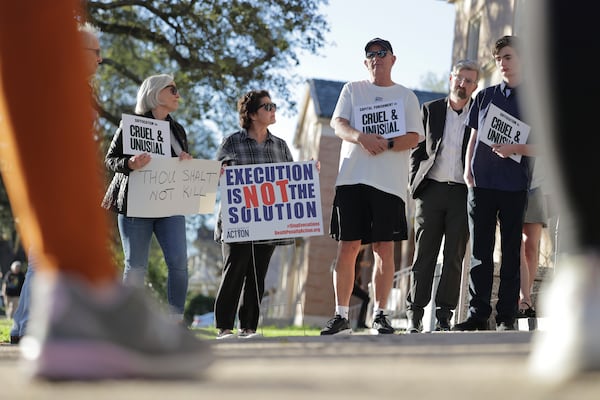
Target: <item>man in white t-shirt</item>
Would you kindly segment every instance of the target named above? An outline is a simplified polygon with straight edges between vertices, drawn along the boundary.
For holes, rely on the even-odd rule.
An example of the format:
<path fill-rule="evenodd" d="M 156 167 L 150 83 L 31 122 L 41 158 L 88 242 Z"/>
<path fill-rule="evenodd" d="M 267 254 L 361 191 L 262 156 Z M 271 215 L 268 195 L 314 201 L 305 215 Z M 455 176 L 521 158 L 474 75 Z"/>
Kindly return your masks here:
<path fill-rule="evenodd" d="M 321 335 L 348 334 L 352 332 L 348 318 L 350 301 L 354 280 L 354 266 L 361 244 L 372 244 L 374 259 L 372 285 L 374 292 L 374 316 L 372 331 L 378 334 L 391 334 L 395 331 L 388 321 L 386 312 L 387 298 L 392 287 L 395 268 L 394 261 L 394 242 L 408 239 L 405 209 L 408 183 L 409 150 L 417 145 L 423 134 L 423 127 L 418 100 L 413 91 L 394 82 L 391 77 L 391 71 L 396 59 L 389 41 L 377 37 L 366 44 L 364 64 L 369 71 L 370 79 L 344 84 L 332 117 L 331 125 L 342 142 L 338 174 L 330 230 L 330 235 L 339 242 L 333 278 L 336 302 L 335 315 L 321 331 Z"/>

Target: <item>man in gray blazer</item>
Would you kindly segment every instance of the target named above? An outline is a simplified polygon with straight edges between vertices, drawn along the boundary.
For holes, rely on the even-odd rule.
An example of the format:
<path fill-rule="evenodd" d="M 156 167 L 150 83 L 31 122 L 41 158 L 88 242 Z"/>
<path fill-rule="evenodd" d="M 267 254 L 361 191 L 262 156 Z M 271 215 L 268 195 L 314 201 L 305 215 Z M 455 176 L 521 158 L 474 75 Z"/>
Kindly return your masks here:
<path fill-rule="evenodd" d="M 425 103 L 421 107 L 426 139 L 411 151 L 410 180 L 410 190 L 415 202 L 415 254 L 411 274 L 411 287 L 407 299 L 408 333 L 417 333 L 423 330 L 422 320 L 425 308 L 431 300 L 434 275 L 441 244 L 444 239 L 442 273 L 435 297 L 437 323 L 435 330 L 440 331 L 450 331 L 450 321 L 459 298 L 462 262 L 464 257 L 468 240 L 467 188 L 463 179 L 465 153 L 471 131 L 465 125 L 472 94 L 477 87 L 481 67 L 475 61 L 461 60 L 454 65 L 449 79 L 451 91 L 447 97 Z"/>

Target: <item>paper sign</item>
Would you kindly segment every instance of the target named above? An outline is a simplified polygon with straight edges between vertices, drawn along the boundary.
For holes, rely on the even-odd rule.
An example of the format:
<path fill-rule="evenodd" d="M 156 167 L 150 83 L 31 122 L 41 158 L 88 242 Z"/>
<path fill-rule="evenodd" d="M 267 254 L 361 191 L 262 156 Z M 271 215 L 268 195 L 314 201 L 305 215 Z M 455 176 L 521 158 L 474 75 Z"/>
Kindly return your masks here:
<path fill-rule="evenodd" d="M 168 121 L 149 118 L 134 115 L 122 114 L 123 153 L 132 155 L 144 153 L 149 153 L 154 156 L 171 157 L 171 143 L 170 126 Z"/>
<path fill-rule="evenodd" d="M 480 141 L 490 146 L 493 144 L 526 144 L 530 130 L 530 126 L 490 103 L 489 109 L 482 128 L 479 132 L 478 137 Z M 521 161 L 522 155 L 518 154 L 514 154 L 509 157 L 517 162 Z"/>
<path fill-rule="evenodd" d="M 134 217 L 163 217 L 177 215 L 208 214 L 214 211 L 220 166 L 220 162 L 216 161 L 195 159 L 189 160 L 180 160 L 175 157 L 164 158 L 158 157 L 152 159 L 145 167 L 139 170 L 132 171 L 129 176 L 127 216 Z"/>
<path fill-rule="evenodd" d="M 377 102 L 373 104 L 354 106 L 355 124 L 354 128 L 364 133 L 373 134 L 378 134 L 386 138 L 392 138 L 406 134 L 405 118 L 404 109 L 404 105 L 402 100 L 395 100 L 386 102 Z"/>
<path fill-rule="evenodd" d="M 223 236 L 224 242 L 233 242 L 323 235 L 323 230 L 319 175 L 314 161 L 293 163 L 273 163 L 226 167 L 220 181 L 220 190 Z"/>

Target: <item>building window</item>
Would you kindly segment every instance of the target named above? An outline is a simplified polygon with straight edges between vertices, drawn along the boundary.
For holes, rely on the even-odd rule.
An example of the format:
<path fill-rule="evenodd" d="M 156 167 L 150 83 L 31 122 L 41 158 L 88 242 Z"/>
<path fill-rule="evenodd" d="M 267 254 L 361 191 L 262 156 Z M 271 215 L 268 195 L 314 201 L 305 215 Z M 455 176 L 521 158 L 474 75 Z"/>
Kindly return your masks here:
<path fill-rule="evenodd" d="M 467 42 L 467 58 L 474 60 L 478 60 L 479 39 L 480 35 L 481 19 L 480 17 L 476 17 L 469 22 L 469 26 Z"/>

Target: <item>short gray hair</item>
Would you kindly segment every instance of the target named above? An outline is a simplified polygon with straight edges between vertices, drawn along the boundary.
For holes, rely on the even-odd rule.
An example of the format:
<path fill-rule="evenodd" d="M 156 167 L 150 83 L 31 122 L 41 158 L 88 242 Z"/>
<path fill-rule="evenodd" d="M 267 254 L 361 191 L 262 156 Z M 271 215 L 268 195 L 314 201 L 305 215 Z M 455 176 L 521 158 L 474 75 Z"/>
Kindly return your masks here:
<path fill-rule="evenodd" d="M 463 59 L 458 61 L 454 64 L 454 65 L 452 69 L 452 74 L 454 75 L 458 74 L 461 70 L 466 69 L 466 70 L 475 71 L 477 74 L 476 81 L 478 81 L 480 76 L 481 70 L 479 63 L 473 60 L 467 59 Z"/>
<path fill-rule="evenodd" d="M 139 89 L 137 95 L 137 100 L 135 108 L 135 114 L 144 114 L 160 105 L 158 98 L 159 92 L 174 81 L 173 76 L 168 74 L 151 75 L 143 81 Z"/>

